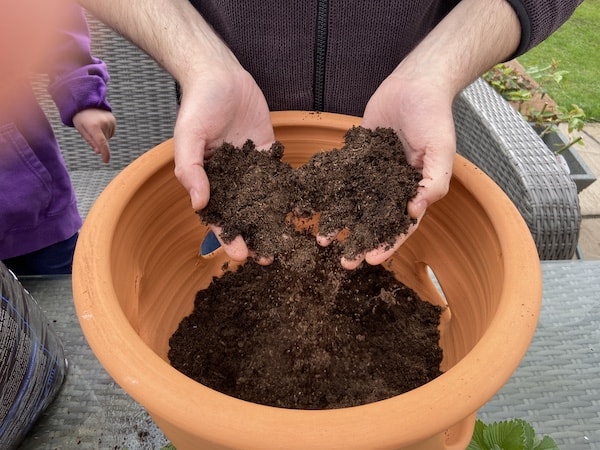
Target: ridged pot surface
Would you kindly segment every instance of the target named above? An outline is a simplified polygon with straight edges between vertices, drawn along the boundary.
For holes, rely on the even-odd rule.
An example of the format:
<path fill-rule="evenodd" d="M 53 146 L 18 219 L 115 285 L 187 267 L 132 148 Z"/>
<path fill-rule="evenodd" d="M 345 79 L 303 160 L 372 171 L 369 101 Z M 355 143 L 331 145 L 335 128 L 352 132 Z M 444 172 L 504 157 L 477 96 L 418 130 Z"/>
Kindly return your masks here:
<path fill-rule="evenodd" d="M 445 198 L 430 207 L 417 232 L 392 256 L 392 268 L 397 278 L 434 303 L 447 302 L 451 314 L 446 316 L 441 341 L 444 352 L 443 375 L 417 389 L 389 399 L 357 407 L 318 411 L 290 410 L 259 405 L 232 398 L 193 381 L 170 366 L 167 359 L 168 341 L 182 319 L 192 311 L 195 292 L 208 286 L 227 260 L 224 254 L 205 260 L 197 254 L 206 230 L 191 207 L 188 196 L 173 175 L 173 140 L 169 140 L 152 149 L 126 168 L 102 193 L 86 219 L 76 250 L 73 278 L 74 299 L 81 326 L 92 349 L 109 374 L 137 401 L 144 406 L 178 450 L 203 448 L 276 449 L 362 449 L 366 448 L 461 449 L 469 442 L 477 410 L 498 391 L 517 367 L 532 338 L 541 306 L 541 275 L 538 255 L 527 227 L 508 197 L 482 172 L 460 156 L 456 156 L 450 191 Z M 315 152 L 340 146 L 345 131 L 361 119 L 328 113 L 278 112 L 271 114 L 277 138 L 285 145 L 284 159 L 295 165 L 302 164 Z M 432 270 L 444 292 L 441 297 L 429 276 Z"/>

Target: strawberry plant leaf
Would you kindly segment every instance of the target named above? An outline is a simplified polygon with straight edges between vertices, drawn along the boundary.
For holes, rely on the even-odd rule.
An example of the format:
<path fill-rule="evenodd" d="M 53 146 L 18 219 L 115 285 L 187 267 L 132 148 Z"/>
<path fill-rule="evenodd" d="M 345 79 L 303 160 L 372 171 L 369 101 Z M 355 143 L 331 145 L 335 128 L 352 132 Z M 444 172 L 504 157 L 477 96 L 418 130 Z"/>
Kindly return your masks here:
<path fill-rule="evenodd" d="M 484 430 L 484 437 L 488 448 L 498 448 L 504 450 L 522 450 L 523 448 L 525 437 L 524 427 L 522 422 L 518 420 L 507 421 L 494 423 L 488 426 L 486 430 Z"/>
<path fill-rule="evenodd" d="M 537 437 L 534 429 L 529 423 L 521 419 L 515 419 L 487 424 L 477 419 L 472 438 L 467 450 L 559 450 L 554 440 L 547 436 L 540 439 Z"/>
<path fill-rule="evenodd" d="M 559 450 L 558 446 L 557 445 L 553 439 L 548 436 L 544 436 L 543 439 L 531 450 Z"/>

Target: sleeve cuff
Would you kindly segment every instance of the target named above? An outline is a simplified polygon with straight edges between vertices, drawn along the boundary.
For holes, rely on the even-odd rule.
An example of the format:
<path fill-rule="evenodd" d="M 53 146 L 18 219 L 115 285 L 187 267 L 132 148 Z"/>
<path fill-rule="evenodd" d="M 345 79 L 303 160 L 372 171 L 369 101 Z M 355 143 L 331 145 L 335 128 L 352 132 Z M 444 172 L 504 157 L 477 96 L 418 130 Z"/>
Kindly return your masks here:
<path fill-rule="evenodd" d="M 86 109 L 100 109 L 108 111 L 113 111 L 107 99 L 107 87 L 105 82 L 101 77 L 85 75 L 80 77 L 70 78 L 68 82 L 55 84 L 49 87 L 49 91 L 60 113 L 62 122 L 67 126 L 73 127 L 73 117 L 79 112 Z"/>

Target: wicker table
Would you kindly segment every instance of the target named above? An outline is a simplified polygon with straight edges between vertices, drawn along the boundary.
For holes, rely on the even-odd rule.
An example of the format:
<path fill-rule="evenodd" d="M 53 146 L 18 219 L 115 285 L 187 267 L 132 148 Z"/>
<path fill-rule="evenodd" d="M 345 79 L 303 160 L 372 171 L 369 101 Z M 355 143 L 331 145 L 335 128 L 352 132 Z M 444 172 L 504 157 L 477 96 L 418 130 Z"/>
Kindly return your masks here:
<path fill-rule="evenodd" d="M 551 261 L 543 263 L 544 289 L 544 303 L 537 332 L 528 353 L 514 375 L 497 395 L 481 409 L 479 417 L 486 422 L 515 418 L 522 418 L 532 423 L 538 433 L 552 435 L 561 449 L 576 450 L 600 449 L 600 311 L 597 306 L 600 292 L 600 261 Z M 159 449 L 168 442 L 145 411 L 115 384 L 93 355 L 82 334 L 73 306 L 70 276 L 49 279 L 35 278 L 21 280 L 24 285 L 40 303 L 57 332 L 63 340 L 70 365 L 68 377 L 58 397 L 30 432 L 20 449 L 66 449 Z"/>

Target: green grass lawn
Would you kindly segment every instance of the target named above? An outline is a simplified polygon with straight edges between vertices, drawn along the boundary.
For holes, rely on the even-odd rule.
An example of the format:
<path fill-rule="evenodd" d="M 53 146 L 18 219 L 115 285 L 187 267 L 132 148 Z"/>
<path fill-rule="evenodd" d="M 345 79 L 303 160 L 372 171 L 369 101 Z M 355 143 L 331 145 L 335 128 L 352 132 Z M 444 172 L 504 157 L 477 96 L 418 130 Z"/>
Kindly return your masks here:
<path fill-rule="evenodd" d="M 585 0 L 566 23 L 545 41 L 517 59 L 526 68 L 533 66 L 543 67 L 556 62 L 558 70 L 564 70 L 568 72 L 559 85 L 551 81 L 541 82 L 542 85 L 561 108 L 571 109 L 571 104 L 576 104 L 584 110 L 589 121 L 600 121 L 600 37 L 598 37 L 598 26 L 600 22 L 600 0 Z"/>

